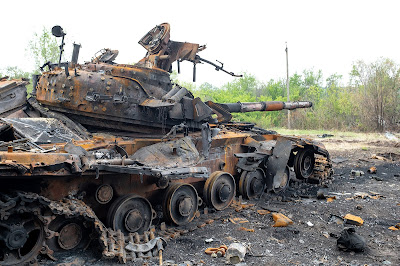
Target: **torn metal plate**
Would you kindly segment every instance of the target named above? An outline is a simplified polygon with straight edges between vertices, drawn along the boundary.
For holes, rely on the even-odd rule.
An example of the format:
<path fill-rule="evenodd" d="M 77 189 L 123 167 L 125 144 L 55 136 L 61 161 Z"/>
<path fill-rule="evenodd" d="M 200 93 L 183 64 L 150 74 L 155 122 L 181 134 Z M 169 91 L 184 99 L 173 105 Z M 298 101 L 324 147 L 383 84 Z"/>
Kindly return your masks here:
<path fill-rule="evenodd" d="M 292 141 L 284 137 L 278 137 L 275 147 L 273 151 L 273 155 L 268 158 L 267 167 L 268 170 L 267 175 L 267 185 L 269 189 L 273 189 L 279 187 L 279 185 L 282 181 L 282 178 L 288 161 L 290 156 L 292 145 Z"/>
<path fill-rule="evenodd" d="M 83 139 L 74 133 L 58 120 L 53 118 L 3 118 L 2 120 L 10 124 L 12 124 L 14 129 L 17 134 L 24 138 L 27 138 L 33 142 L 39 144 L 57 143 L 70 142 L 73 140 L 81 140 Z"/>

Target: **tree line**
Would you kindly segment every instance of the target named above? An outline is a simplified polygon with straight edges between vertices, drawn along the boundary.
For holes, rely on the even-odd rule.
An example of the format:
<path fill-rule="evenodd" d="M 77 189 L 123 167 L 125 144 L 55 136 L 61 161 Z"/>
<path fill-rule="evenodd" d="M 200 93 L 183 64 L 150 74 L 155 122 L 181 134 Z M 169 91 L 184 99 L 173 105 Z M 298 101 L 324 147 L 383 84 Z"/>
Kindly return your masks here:
<path fill-rule="evenodd" d="M 361 60 L 354 63 L 350 72 L 350 77 L 348 81 L 343 81 L 343 76 L 336 74 L 330 75 L 325 80 L 321 70 L 305 70 L 301 73 L 296 73 L 289 77 L 290 101 L 310 101 L 314 103 L 312 108 L 291 111 L 291 120 L 292 128 L 301 129 L 364 131 L 400 130 L 400 66 L 389 58 L 379 58 L 375 62 L 367 63 Z M 177 75 L 173 72 L 172 79 L 191 90 L 195 97 L 200 97 L 204 102 L 209 100 L 221 103 L 269 101 L 286 101 L 286 79 L 272 79 L 263 83 L 250 73 L 245 73 L 242 78 L 238 78 L 219 87 L 214 86 L 210 83 L 204 83 L 198 86 L 189 82 L 181 82 L 177 79 Z M 56 62 L 58 55 L 58 43 L 44 27 L 42 32 L 34 34 L 27 50 L 35 62 L 35 70 L 27 73 L 14 66 L 0 70 L 0 77 L 5 76 L 12 78 L 30 78 L 31 74 L 38 73 L 40 65 L 48 61 Z M 252 122 L 263 128 L 278 127 L 285 127 L 287 123 L 287 111 L 240 113 L 234 115 L 235 120 Z"/>
<path fill-rule="evenodd" d="M 289 77 L 290 101 L 313 101 L 313 108 L 291 110 L 291 119 L 292 129 L 340 130 L 368 132 L 376 131 L 381 132 L 387 130 L 400 130 L 400 68 L 392 59 L 380 58 L 374 62 L 368 63 L 361 60 L 354 63 L 351 70 L 349 81 L 344 81 L 342 75 L 334 74 L 329 76 L 324 80 L 322 70 L 304 70 L 301 74 L 296 73 Z M 192 90 L 194 95 L 205 101 L 210 100 L 221 103 L 267 101 L 286 101 L 286 79 L 270 80 L 266 82 L 260 82 L 253 74 L 245 73 L 243 77 L 218 87 L 205 83 L 197 87 L 190 83 L 184 84 Z M 247 121 L 255 123 L 263 128 L 287 126 L 287 111 L 278 111 L 274 112 L 262 112 L 234 114 L 234 118 L 239 121 Z"/>

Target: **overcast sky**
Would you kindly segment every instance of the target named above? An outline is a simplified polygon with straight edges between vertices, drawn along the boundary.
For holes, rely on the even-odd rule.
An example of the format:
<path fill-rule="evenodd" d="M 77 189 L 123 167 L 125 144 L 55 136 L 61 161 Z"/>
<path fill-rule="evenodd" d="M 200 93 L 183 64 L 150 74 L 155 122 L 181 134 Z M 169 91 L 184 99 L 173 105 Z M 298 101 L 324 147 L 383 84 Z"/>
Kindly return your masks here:
<path fill-rule="evenodd" d="M 207 1 L 160 1 L 156 0 L 148 1 L 74 1 L 17 1 L 13 1 L 2 1 L 0 21 L 1 28 L 0 55 L 0 69 L 16 65 L 27 71 L 32 70 L 33 62 L 25 51 L 34 32 L 40 32 L 43 27 L 49 29 L 56 24 L 62 26 L 67 34 L 66 51 L 71 53 L 73 41 L 82 44 L 79 62 L 88 61 L 99 49 L 108 48 L 120 50 L 116 63 L 133 63 L 139 61 L 145 54 L 145 49 L 137 43 L 141 37 L 155 25 L 167 22 L 171 24 L 171 40 L 207 44 L 207 49 L 199 53 L 202 57 L 211 61 L 218 60 L 224 62 L 226 70 L 237 73 L 247 71 L 262 81 L 286 77 L 285 41 L 289 45 L 289 73 L 300 73 L 305 69 L 322 70 L 325 78 L 334 73 L 341 74 L 347 79 L 353 62 L 360 59 L 371 62 L 381 57 L 388 57 L 400 64 L 400 35 L 398 30 L 399 24 L 400 1 L 338 1 L 295 1 L 285 0 L 275 1 Z M 197 65 L 197 84 L 208 82 L 218 86 L 235 79 L 224 73 L 215 71 L 213 67 L 208 65 Z M 181 64 L 181 80 L 191 80 L 192 67 L 191 63 Z M 176 69 L 176 63 L 172 66 Z"/>

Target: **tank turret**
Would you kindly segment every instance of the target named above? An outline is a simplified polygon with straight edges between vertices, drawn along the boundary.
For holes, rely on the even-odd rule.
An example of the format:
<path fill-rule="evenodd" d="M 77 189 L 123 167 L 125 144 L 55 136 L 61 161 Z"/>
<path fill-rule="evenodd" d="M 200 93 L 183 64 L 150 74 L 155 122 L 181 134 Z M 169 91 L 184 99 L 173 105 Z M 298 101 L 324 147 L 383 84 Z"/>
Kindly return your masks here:
<path fill-rule="evenodd" d="M 36 100 L 51 110 L 61 112 L 81 124 L 142 133 L 158 133 L 161 128 L 166 129 L 184 123 L 193 130 L 200 130 L 203 123 L 222 123 L 230 122 L 233 112 L 272 111 L 310 107 L 312 104 L 308 102 L 265 102 L 243 103 L 228 103 L 222 104 L 211 102 L 204 103 L 200 98 L 194 98 L 190 91 L 185 88 L 173 83 L 170 78 L 171 66 L 174 61 L 180 62 L 186 60 L 194 63 L 194 76 L 196 64 L 203 62 L 210 63 L 218 69 L 234 76 L 241 76 L 227 71 L 222 67 L 202 58 L 197 54 L 206 47 L 191 43 L 170 41 L 170 27 L 167 22 L 157 26 L 147 33 L 139 42 L 147 51 L 146 56 L 134 65 L 118 64 L 112 63 L 118 54 L 117 50 L 104 49 L 88 63 L 81 65 L 77 64 L 77 54 L 80 48 L 75 45 L 72 63 L 47 64 L 50 70 L 42 74 L 38 81 L 36 88 Z M 64 32 L 55 36 L 64 36 Z M 217 114 L 217 119 L 212 117 Z"/>

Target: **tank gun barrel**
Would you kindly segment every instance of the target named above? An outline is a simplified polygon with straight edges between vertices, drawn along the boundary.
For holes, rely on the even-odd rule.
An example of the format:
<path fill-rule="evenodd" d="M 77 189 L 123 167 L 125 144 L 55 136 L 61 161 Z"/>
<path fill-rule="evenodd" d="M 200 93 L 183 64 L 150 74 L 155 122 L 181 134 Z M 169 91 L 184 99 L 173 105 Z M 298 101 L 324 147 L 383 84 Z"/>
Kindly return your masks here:
<path fill-rule="evenodd" d="M 228 111 L 232 113 L 252 112 L 257 111 L 277 111 L 285 109 L 290 110 L 301 108 L 308 108 L 312 107 L 312 102 L 306 101 L 287 102 L 277 101 L 265 101 L 261 102 L 244 102 L 230 103 L 220 104 Z"/>

